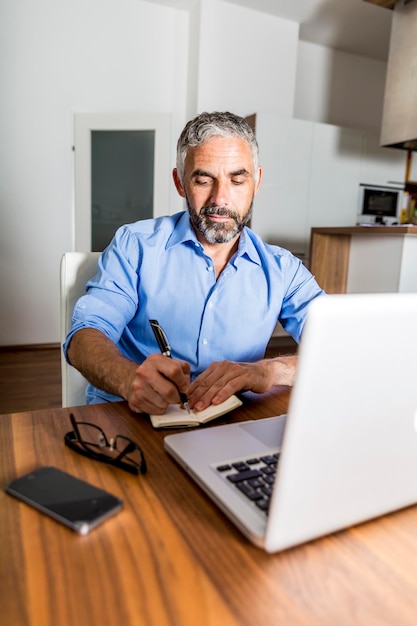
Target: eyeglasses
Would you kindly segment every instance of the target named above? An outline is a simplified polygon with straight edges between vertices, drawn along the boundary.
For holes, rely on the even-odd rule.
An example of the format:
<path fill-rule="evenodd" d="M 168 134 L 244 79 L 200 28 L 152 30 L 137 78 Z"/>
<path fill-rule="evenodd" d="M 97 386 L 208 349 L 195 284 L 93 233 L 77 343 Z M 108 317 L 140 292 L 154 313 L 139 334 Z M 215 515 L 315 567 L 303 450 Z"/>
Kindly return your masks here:
<path fill-rule="evenodd" d="M 147 469 L 145 458 L 143 453 L 139 446 L 129 438 L 122 435 L 118 435 L 114 438 L 108 439 L 101 428 L 93 424 L 86 422 L 77 422 L 73 414 L 70 414 L 70 419 L 74 430 L 67 433 L 64 438 L 65 445 L 76 452 L 91 459 L 99 461 L 113 465 L 130 473 L 137 475 L 146 473 Z"/>

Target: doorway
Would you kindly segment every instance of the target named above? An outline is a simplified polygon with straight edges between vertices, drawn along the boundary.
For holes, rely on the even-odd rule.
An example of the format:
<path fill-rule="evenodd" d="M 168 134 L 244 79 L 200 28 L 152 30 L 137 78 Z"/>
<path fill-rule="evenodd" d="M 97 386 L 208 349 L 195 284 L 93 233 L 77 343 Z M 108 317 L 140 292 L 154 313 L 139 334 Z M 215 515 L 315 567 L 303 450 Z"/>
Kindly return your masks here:
<path fill-rule="evenodd" d="M 75 114 L 75 251 L 101 251 L 107 246 L 118 227 L 124 224 L 169 213 L 170 153 L 170 120 L 167 114 L 144 115 L 114 114 Z"/>

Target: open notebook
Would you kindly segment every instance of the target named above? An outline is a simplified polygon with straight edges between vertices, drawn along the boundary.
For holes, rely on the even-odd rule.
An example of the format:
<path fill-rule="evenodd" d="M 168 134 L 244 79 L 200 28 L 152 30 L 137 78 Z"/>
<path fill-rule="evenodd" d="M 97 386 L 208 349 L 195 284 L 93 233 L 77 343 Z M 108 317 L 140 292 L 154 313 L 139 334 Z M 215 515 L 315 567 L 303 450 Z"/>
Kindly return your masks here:
<path fill-rule="evenodd" d="M 191 410 L 190 414 L 179 404 L 169 404 L 164 415 L 150 415 L 151 422 L 154 428 L 185 427 L 191 427 L 201 425 L 217 418 L 225 414 L 242 405 L 242 401 L 237 396 L 233 395 L 222 403 L 218 405 L 212 405 L 202 411 L 195 411 Z"/>
<path fill-rule="evenodd" d="M 216 426 L 165 436 L 165 448 L 252 542 L 270 552 L 281 550 L 417 502 L 417 331 L 417 294 L 391 294 L 324 295 L 312 302 L 300 346 L 298 369 L 287 416 Z M 253 491 L 268 492 L 268 487 L 259 486 L 261 476 L 269 484 L 270 504 L 264 504 Z M 257 459 L 257 465 L 248 462 L 249 457 Z M 234 478 L 235 472 L 243 472 L 243 477 Z"/>

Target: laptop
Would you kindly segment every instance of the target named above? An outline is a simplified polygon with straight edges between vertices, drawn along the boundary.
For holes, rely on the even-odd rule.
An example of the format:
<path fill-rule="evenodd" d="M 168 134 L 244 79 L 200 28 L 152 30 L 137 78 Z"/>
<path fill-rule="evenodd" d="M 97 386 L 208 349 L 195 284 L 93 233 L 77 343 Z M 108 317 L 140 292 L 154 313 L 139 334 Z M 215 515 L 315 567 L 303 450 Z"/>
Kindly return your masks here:
<path fill-rule="evenodd" d="M 410 505 L 417 503 L 417 293 L 327 295 L 316 299 L 311 303 L 299 350 L 298 368 L 287 415 L 208 427 L 169 435 L 164 440 L 166 450 L 191 476 L 250 541 L 268 552 L 277 552 Z M 258 485 L 265 476 L 269 482 L 269 504 L 267 487 Z M 232 478 L 240 470 L 244 477 Z"/>

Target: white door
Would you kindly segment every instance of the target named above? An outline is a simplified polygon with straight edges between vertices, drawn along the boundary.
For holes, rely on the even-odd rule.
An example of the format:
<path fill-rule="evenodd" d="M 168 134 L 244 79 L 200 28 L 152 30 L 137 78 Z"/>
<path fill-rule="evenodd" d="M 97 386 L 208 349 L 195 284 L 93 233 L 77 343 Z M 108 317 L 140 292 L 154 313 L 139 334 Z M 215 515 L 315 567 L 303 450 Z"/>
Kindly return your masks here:
<path fill-rule="evenodd" d="M 75 251 L 102 251 L 118 227 L 125 223 L 169 213 L 170 179 L 170 115 L 163 114 L 75 114 Z"/>

